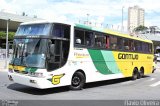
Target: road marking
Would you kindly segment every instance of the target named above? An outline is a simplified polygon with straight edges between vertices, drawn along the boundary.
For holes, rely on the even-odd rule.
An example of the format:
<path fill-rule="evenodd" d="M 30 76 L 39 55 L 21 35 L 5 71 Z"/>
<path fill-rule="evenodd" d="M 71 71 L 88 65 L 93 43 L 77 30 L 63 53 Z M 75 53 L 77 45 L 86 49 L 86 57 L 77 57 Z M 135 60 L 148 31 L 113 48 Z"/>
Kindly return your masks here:
<path fill-rule="evenodd" d="M 152 78 L 147 81 L 152 81 L 156 79 L 157 78 Z"/>
<path fill-rule="evenodd" d="M 160 81 L 157 82 L 153 84 L 149 86 L 154 87 L 155 87 L 159 85 L 160 85 Z"/>

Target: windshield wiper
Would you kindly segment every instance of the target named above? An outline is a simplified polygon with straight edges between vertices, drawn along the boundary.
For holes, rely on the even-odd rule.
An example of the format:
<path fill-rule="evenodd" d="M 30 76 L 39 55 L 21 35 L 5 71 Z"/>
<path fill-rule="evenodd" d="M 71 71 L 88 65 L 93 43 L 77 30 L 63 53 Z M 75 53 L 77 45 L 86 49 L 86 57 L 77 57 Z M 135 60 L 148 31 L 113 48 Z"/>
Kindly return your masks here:
<path fill-rule="evenodd" d="M 22 62 L 24 62 L 24 54 L 25 46 L 25 42 L 24 45 L 22 47 L 22 53 L 20 57 L 21 57 L 21 65 L 26 65 Z"/>

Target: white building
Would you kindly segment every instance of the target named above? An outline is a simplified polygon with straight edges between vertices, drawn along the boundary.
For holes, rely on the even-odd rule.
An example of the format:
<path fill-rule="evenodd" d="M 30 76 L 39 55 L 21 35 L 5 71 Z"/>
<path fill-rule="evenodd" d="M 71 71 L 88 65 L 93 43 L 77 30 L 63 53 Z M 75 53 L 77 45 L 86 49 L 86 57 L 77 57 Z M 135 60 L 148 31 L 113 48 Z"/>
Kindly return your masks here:
<path fill-rule="evenodd" d="M 144 9 L 137 7 L 139 6 L 135 6 L 133 7 L 129 7 L 128 10 L 128 31 L 133 32 L 133 30 L 137 27 L 141 25 L 144 26 L 144 16 L 145 12 Z"/>
<path fill-rule="evenodd" d="M 9 31 L 16 31 L 20 23 L 25 22 L 34 21 L 41 20 L 43 19 L 37 18 L 26 16 L 19 15 L 10 13 L 2 12 L 0 10 L 0 31 L 6 31 L 7 27 L 7 20 L 11 20 L 9 22 Z"/>

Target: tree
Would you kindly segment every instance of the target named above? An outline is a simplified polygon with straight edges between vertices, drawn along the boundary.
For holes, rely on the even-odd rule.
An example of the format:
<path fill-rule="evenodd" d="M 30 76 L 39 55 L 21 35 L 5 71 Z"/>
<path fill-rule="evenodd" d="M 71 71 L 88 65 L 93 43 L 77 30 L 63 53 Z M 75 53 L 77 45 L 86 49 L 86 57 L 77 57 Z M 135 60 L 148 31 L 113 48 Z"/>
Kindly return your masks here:
<path fill-rule="evenodd" d="M 0 31 L 0 39 L 6 39 L 6 32 L 4 31 Z M 8 34 L 8 38 L 9 40 L 13 40 L 13 38 L 15 34 L 15 32 L 9 32 Z"/>
<path fill-rule="evenodd" d="M 137 27 L 133 30 L 136 32 L 138 32 L 143 31 L 149 29 L 146 27 L 141 25 Z"/>

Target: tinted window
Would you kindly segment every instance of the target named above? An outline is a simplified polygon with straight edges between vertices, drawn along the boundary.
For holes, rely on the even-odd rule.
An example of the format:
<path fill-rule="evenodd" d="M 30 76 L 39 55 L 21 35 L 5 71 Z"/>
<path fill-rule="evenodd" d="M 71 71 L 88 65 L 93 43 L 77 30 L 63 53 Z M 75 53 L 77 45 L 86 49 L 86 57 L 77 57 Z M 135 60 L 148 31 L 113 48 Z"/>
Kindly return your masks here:
<path fill-rule="evenodd" d="M 117 47 L 117 37 L 113 36 L 111 36 L 110 39 L 110 45 L 111 49 L 116 49 Z"/>
<path fill-rule="evenodd" d="M 117 49 L 119 50 L 123 50 L 123 38 L 118 38 L 117 43 Z"/>
<path fill-rule="evenodd" d="M 135 49 L 134 45 L 134 41 L 133 40 L 129 40 L 129 49 L 130 51 L 134 51 Z"/>
<path fill-rule="evenodd" d="M 142 50 L 142 47 L 141 42 L 137 41 L 135 43 L 135 50 L 139 52 L 143 51 Z"/>
<path fill-rule="evenodd" d="M 95 45 L 96 47 L 105 48 L 106 46 L 106 37 L 103 35 L 99 33 L 96 33 L 95 36 Z"/>
<path fill-rule="evenodd" d="M 52 35 L 56 37 L 69 38 L 70 32 L 70 26 L 59 24 L 54 24 L 52 32 Z"/>
<path fill-rule="evenodd" d="M 106 48 L 110 48 L 110 37 L 105 35 L 106 37 Z"/>
<path fill-rule="evenodd" d="M 94 39 L 93 33 L 91 32 L 85 31 L 85 45 L 89 46 L 93 46 L 94 42 L 93 37 Z"/>
<path fill-rule="evenodd" d="M 77 30 L 76 28 L 75 33 L 75 44 L 84 45 L 85 41 L 84 43 L 84 37 L 85 39 L 84 35 L 85 35 L 84 31 L 80 30 Z"/>

